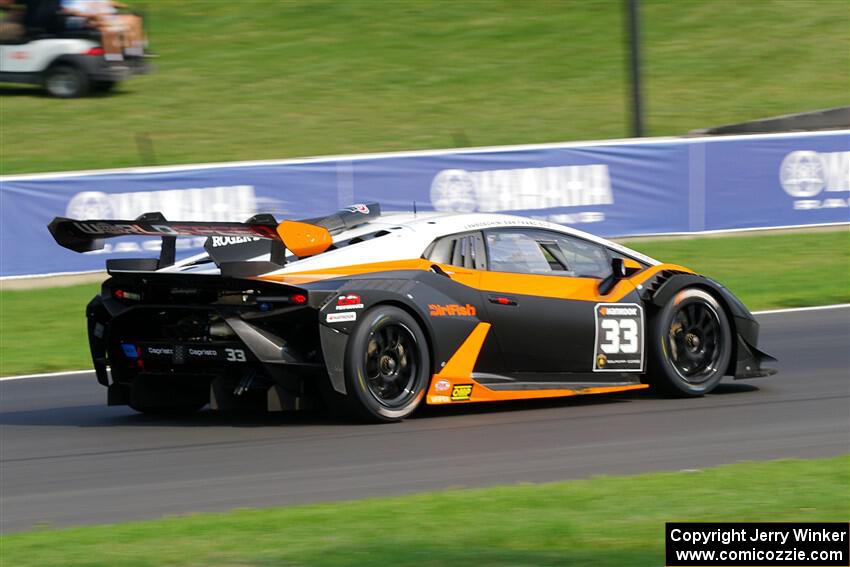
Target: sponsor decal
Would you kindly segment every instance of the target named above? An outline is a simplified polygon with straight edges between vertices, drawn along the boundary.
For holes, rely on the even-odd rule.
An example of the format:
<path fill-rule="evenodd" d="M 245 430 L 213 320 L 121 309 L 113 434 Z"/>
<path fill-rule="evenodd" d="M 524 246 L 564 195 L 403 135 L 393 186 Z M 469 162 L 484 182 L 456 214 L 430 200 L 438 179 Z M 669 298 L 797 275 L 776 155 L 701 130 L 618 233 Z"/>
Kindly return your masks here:
<path fill-rule="evenodd" d="M 256 241 L 263 240 L 259 237 L 247 237 L 243 236 L 239 237 L 225 236 L 213 236 L 211 239 L 211 247 L 219 247 Z"/>
<path fill-rule="evenodd" d="M 220 225 L 195 223 L 191 224 L 178 223 L 156 224 L 145 222 L 124 223 L 106 222 L 73 221 L 73 226 L 81 232 L 94 235 L 131 236 L 209 236 L 217 234 L 227 234 L 244 238 L 262 235 L 268 238 L 277 238 L 274 229 L 261 225 Z"/>
<path fill-rule="evenodd" d="M 336 310 L 343 310 L 360 309 L 364 308 L 364 306 L 359 295 L 353 294 L 347 294 L 349 295 L 339 296 L 336 305 Z"/>
<path fill-rule="evenodd" d="M 632 317 L 638 315 L 638 311 L 637 307 L 600 307 L 599 311 L 600 315 L 605 316 L 628 316 Z"/>
<path fill-rule="evenodd" d="M 189 355 L 195 356 L 210 357 L 214 357 L 218 356 L 218 351 L 213 349 L 193 348 L 189 348 L 188 351 Z"/>
<path fill-rule="evenodd" d="M 589 164 L 548 167 L 476 171 L 453 169 L 442 170 L 433 178 L 430 193 L 432 204 L 437 211 L 471 212 L 492 212 L 609 205 L 614 203 L 608 166 L 604 164 Z M 556 222 L 598 222 L 604 219 L 604 212 L 590 211 L 569 215 L 560 215 Z"/>
<path fill-rule="evenodd" d="M 450 397 L 451 401 L 466 401 L 470 400 L 473 389 L 473 384 L 460 384 L 453 387 Z"/>
<path fill-rule="evenodd" d="M 357 316 L 356 312 L 345 312 L 341 313 L 331 313 L 327 314 L 326 318 L 326 322 L 329 323 L 346 322 L 355 321 Z"/>
<path fill-rule="evenodd" d="M 475 307 L 471 304 L 467 304 L 464 306 L 456 304 L 441 305 L 437 304 L 429 304 L 428 307 L 430 316 L 434 317 L 441 316 L 468 316 L 475 317 L 477 312 Z"/>
<path fill-rule="evenodd" d="M 149 354 L 161 356 L 164 355 L 169 355 L 167 356 L 173 355 L 174 352 L 172 348 L 164 347 L 147 347 L 146 352 Z"/>
<path fill-rule="evenodd" d="M 448 380 L 442 379 L 435 383 L 434 388 L 435 391 L 440 391 L 440 392 L 449 390 L 452 384 Z"/>
<path fill-rule="evenodd" d="M 122 349 L 125 356 L 129 358 L 137 358 L 137 354 L 136 347 L 131 344 L 122 344 Z"/>
<path fill-rule="evenodd" d="M 795 199 L 792 207 L 796 210 L 810 210 L 832 208 L 845 208 L 850 206 L 850 200 L 843 196 L 834 195 L 837 193 L 850 191 L 850 152 L 829 152 L 821 153 L 805 150 L 801 150 L 788 153 L 780 164 L 779 181 L 784 191 Z"/>
<path fill-rule="evenodd" d="M 595 309 L 595 343 L 593 372 L 639 372 L 643 370 L 644 334 L 644 323 L 643 308 L 637 304 L 596 304 Z"/>
<path fill-rule="evenodd" d="M 364 204 L 356 204 L 346 208 L 346 210 L 363 214 L 370 214 L 370 209 Z"/>
<path fill-rule="evenodd" d="M 435 396 L 430 396 L 429 400 L 431 404 L 449 403 L 451 400 L 449 396 L 443 395 L 433 395 Z"/>

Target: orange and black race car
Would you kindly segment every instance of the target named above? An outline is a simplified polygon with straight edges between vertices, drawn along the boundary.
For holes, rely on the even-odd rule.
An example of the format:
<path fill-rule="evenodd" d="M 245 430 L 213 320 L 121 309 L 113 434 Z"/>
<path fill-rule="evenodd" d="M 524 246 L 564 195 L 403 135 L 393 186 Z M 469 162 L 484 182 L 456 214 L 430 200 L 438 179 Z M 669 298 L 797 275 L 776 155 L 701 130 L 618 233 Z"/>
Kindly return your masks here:
<path fill-rule="evenodd" d="M 208 404 L 214 409 L 293 410 L 328 403 L 374 421 L 396 421 L 411 415 L 421 404 L 455 404 L 606 393 L 652 387 L 673 395 L 696 396 L 712 391 L 725 375 L 748 379 L 773 373 L 761 364 L 771 358 L 757 348 L 758 324 L 744 305 L 723 286 L 682 266 L 661 263 L 617 244 L 564 226 L 514 216 L 483 214 L 381 214 L 378 204 L 356 205 L 324 218 L 279 222 L 271 215 L 257 215 L 244 222 L 175 222 L 151 212 L 133 220 L 54 220 L 48 227 L 59 245 L 80 252 L 103 248 L 105 237 L 154 236 L 163 239 L 159 258 L 107 260 L 109 278 L 87 308 L 90 347 L 98 380 L 108 388 L 108 404 L 126 405 L 143 412 L 192 413 Z M 205 253 L 175 262 L 176 241 L 179 236 L 206 236 Z"/>

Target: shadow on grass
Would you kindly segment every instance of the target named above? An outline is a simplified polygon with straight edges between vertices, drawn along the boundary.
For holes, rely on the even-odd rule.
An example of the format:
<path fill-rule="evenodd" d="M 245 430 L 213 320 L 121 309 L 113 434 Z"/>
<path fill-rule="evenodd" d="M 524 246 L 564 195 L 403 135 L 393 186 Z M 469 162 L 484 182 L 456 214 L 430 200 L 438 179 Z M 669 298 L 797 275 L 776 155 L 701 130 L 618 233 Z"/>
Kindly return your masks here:
<path fill-rule="evenodd" d="M 51 96 L 47 92 L 43 87 L 32 85 L 18 85 L 14 86 L 0 85 L 0 96 L 7 97 L 31 97 L 46 100 L 54 100 L 58 102 L 69 100 Z M 110 98 L 130 94 L 130 92 L 121 89 L 117 84 L 116 87 L 109 91 L 100 91 L 93 89 L 81 99 L 100 98 Z"/>
<path fill-rule="evenodd" d="M 37 86 L 14 86 L 0 85 L 0 96 L 27 96 L 43 98 L 50 98 L 46 91 L 42 88 Z"/>

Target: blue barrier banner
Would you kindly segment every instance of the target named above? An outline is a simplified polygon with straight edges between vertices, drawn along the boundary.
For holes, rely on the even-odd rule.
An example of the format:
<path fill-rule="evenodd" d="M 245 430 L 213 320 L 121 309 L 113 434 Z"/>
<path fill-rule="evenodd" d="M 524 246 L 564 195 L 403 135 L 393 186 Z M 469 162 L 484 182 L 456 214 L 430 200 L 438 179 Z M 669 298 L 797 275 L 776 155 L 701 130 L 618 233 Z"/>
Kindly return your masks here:
<path fill-rule="evenodd" d="M 105 258 L 157 256 L 158 240 L 112 239 L 103 251 L 79 255 L 56 245 L 45 227 L 55 215 L 76 218 L 134 218 L 142 213 L 160 211 L 170 220 L 242 221 L 259 212 L 273 213 L 279 219 L 317 216 L 356 202 L 379 201 L 384 210 L 421 210 L 513 213 L 573 226 L 601 236 L 622 236 L 840 223 L 850 221 L 850 131 L 713 138 L 657 139 L 334 157 L 308 160 L 147 168 L 125 171 L 13 176 L 0 177 L 0 277 L 103 270 Z M 178 241 L 179 257 L 200 252 L 204 240 L 187 238 Z"/>

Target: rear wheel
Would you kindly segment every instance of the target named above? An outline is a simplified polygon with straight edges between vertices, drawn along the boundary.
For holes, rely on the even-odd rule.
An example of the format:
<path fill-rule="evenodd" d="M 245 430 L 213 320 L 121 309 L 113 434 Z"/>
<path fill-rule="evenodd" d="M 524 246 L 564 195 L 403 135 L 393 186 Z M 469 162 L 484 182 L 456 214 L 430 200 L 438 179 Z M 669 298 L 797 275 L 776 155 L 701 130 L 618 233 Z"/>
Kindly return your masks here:
<path fill-rule="evenodd" d="M 732 330 L 723 308 L 713 296 L 702 290 L 694 288 L 686 288 L 677 293 L 662 309 L 654 319 L 651 340 L 651 366 L 647 375 L 654 388 L 665 393 L 682 396 L 697 396 L 711 392 L 722 379 L 730 363 L 732 351 Z"/>
<path fill-rule="evenodd" d="M 83 96 L 87 94 L 90 86 L 90 81 L 86 74 L 79 68 L 70 64 L 58 64 L 49 68 L 45 74 L 44 83 L 46 89 L 49 94 L 55 97 L 62 98 L 74 98 Z"/>
<path fill-rule="evenodd" d="M 346 352 L 345 373 L 348 405 L 358 416 L 367 420 L 385 422 L 398 421 L 412 414 L 423 400 L 430 376 L 430 362 L 426 337 L 415 319 L 403 310 L 392 306 L 379 306 L 365 313 L 362 320 L 351 335 Z"/>

